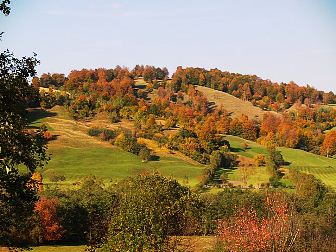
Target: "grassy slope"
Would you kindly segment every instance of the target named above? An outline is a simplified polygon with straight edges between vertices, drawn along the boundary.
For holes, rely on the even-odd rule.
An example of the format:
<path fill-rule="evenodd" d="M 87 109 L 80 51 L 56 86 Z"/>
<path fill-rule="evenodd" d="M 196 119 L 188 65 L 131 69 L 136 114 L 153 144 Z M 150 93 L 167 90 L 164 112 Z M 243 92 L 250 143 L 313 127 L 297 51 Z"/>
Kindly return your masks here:
<path fill-rule="evenodd" d="M 250 102 L 248 101 L 244 101 L 231 95 L 227 93 L 212 89 L 207 87 L 201 86 L 197 86 L 196 89 L 202 92 L 207 98 L 209 102 L 214 102 L 218 107 L 223 106 L 227 111 L 231 112 L 234 117 L 243 114 L 247 115 L 251 118 L 256 119 L 262 119 L 265 113 L 266 113 L 270 111 L 264 111 L 260 108 L 255 106 Z M 271 113 L 278 114 L 275 112 L 270 112 Z"/>
<path fill-rule="evenodd" d="M 222 106 L 235 117 L 243 114 L 247 115 L 251 118 L 256 119 L 262 119 L 265 113 L 269 112 L 274 114 L 279 115 L 278 113 L 271 111 L 264 111 L 260 108 L 255 106 L 249 101 L 244 101 L 231 95 L 227 93 L 212 89 L 207 87 L 201 86 L 196 86 L 196 89 L 201 92 L 206 96 L 208 101 L 218 107 Z M 135 80 L 135 86 L 143 90 L 147 84 L 142 78 Z M 151 93 L 149 93 L 148 98 L 151 99 L 156 96 L 156 89 Z"/>
<path fill-rule="evenodd" d="M 298 169 L 304 172 L 310 173 L 322 180 L 325 184 L 336 188 L 336 159 L 327 158 L 323 156 L 317 155 L 307 152 L 300 150 L 282 147 L 278 148 L 281 152 L 285 160 L 290 163 L 288 167 L 294 169 Z M 226 139 L 229 140 L 231 145 L 234 149 L 237 154 L 250 158 L 259 153 L 262 154 L 267 154 L 266 148 L 254 142 L 248 141 L 238 137 L 232 136 L 226 136 Z M 243 150 L 243 146 L 244 142 L 248 142 L 249 148 L 245 151 Z M 262 171 L 260 174 L 263 175 Z"/>
<path fill-rule="evenodd" d="M 119 149 L 106 142 L 102 142 L 95 138 L 87 135 L 87 131 L 92 122 L 88 123 L 76 122 L 69 118 L 64 108 L 60 107 L 55 107 L 48 112 L 40 111 L 35 111 L 32 115 L 33 119 L 32 126 L 37 126 L 42 123 L 46 124 L 48 128 L 58 138 L 49 143 L 49 152 L 52 156 L 50 161 L 43 170 L 42 173 L 47 173 L 53 170 L 65 175 L 68 182 L 73 182 L 79 179 L 83 176 L 91 174 L 98 176 L 106 180 L 118 180 L 138 173 L 144 170 L 157 171 L 164 175 L 173 177 L 184 183 L 187 181 L 189 186 L 193 186 L 198 183 L 198 178 L 202 172 L 203 166 L 192 163 L 172 155 L 168 156 L 167 155 L 161 156 L 159 161 L 151 161 L 144 164 L 137 156 Z"/>

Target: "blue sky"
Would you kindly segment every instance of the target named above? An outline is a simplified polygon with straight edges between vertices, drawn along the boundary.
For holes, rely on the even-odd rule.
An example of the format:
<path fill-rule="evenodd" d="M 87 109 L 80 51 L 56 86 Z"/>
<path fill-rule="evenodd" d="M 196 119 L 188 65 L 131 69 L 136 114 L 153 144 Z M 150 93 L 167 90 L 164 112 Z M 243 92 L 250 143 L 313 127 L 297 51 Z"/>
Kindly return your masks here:
<path fill-rule="evenodd" d="M 207 68 L 214 68 L 247 74 L 255 74 L 263 78 L 279 82 L 292 80 L 301 85 L 309 84 L 319 89 L 336 91 L 336 0 L 220 0 L 144 0 L 140 1 L 122 0 L 12 0 L 12 14 L 7 17 L 0 17 L 0 30 L 5 32 L 0 45 L 0 49 L 11 49 L 17 56 L 30 55 L 35 51 L 41 61 L 38 72 L 68 72 L 73 69 L 105 67 L 109 68 L 118 65 L 132 67 L 136 64 L 147 64 L 168 67 L 171 73 L 179 66 L 197 66 Z"/>

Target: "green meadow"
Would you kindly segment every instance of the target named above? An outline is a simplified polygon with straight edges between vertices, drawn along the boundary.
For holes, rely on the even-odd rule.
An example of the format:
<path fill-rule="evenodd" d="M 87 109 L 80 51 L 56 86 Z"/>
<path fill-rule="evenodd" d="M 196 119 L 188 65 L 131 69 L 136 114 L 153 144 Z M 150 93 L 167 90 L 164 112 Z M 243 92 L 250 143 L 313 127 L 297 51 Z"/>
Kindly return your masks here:
<path fill-rule="evenodd" d="M 289 163 L 287 168 L 300 170 L 300 171 L 312 174 L 323 182 L 327 185 L 336 188 L 336 159 L 329 158 L 300 150 L 283 147 L 279 147 L 278 150 L 280 150 L 283 156 L 285 161 Z M 267 155 L 267 151 L 265 147 L 254 142 L 243 139 L 238 137 L 232 136 L 226 136 L 226 138 L 229 142 L 234 151 L 238 154 L 249 158 L 253 158 L 257 154 L 262 154 Z M 262 172 L 260 172 L 260 176 L 256 175 L 252 176 L 252 181 L 248 181 L 248 184 L 255 182 L 256 178 L 266 175 Z M 231 176 L 231 178 L 236 178 L 238 169 Z M 244 143 L 248 143 L 248 148 L 244 151 Z"/>
<path fill-rule="evenodd" d="M 47 165 L 40 171 L 48 184 L 48 174 L 55 173 L 65 176 L 66 180 L 60 184 L 70 184 L 79 180 L 83 177 L 89 175 L 93 175 L 103 179 L 102 180 L 115 182 L 126 177 L 145 172 L 158 172 L 163 175 L 168 177 L 172 177 L 184 184 L 192 187 L 198 183 L 198 179 L 202 172 L 204 166 L 189 162 L 178 157 L 164 155 L 159 157 L 159 161 L 154 161 L 142 162 L 138 156 L 122 150 L 107 142 L 103 142 L 96 138 L 87 135 L 88 126 L 84 123 L 75 121 L 68 117 L 67 113 L 63 107 L 56 107 L 49 111 L 38 110 L 31 112 L 31 127 L 36 127 L 42 124 L 46 125 L 49 131 L 57 138 L 49 142 L 48 147 L 48 152 L 51 158 Z"/>

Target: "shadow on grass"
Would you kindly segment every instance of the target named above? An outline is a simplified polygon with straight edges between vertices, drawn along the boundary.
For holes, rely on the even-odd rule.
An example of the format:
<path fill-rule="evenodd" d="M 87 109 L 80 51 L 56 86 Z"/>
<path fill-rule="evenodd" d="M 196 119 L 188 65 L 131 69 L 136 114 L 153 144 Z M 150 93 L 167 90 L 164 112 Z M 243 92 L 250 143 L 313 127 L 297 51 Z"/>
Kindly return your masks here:
<path fill-rule="evenodd" d="M 57 113 L 47 111 L 41 108 L 36 108 L 28 111 L 27 118 L 29 124 L 33 123 L 35 121 L 48 117 L 53 117 L 57 115 Z"/>
<path fill-rule="evenodd" d="M 240 152 L 244 152 L 244 149 L 242 148 L 230 147 L 231 152 L 239 153 Z"/>
<path fill-rule="evenodd" d="M 148 84 L 143 83 L 145 84 L 138 84 L 137 83 L 136 88 L 141 89 L 146 89 L 147 85 Z"/>
<path fill-rule="evenodd" d="M 160 157 L 157 155 L 151 155 L 150 159 L 148 160 L 151 161 L 160 161 Z"/>

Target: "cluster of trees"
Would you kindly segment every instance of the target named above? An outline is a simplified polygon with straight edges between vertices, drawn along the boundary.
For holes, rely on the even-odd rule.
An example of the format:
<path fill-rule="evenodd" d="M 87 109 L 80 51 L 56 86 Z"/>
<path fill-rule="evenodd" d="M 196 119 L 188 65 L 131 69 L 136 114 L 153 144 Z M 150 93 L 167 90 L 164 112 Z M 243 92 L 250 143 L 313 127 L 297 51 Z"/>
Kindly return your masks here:
<path fill-rule="evenodd" d="M 57 105 L 63 106 L 65 105 L 69 105 L 70 101 L 70 99 L 69 95 L 65 92 L 63 91 L 61 92 L 57 90 L 56 92 L 53 88 L 49 87 L 48 90 L 48 91 L 43 90 L 39 91 L 40 95 L 39 96 L 39 104 L 42 108 L 47 109 L 49 109 Z"/>
<path fill-rule="evenodd" d="M 47 88 L 51 87 L 55 88 L 59 88 L 63 86 L 66 80 L 66 78 L 64 74 L 60 73 L 55 73 L 51 74 L 49 73 L 45 73 L 41 75 L 40 78 L 36 77 L 33 78 L 32 82 L 33 86 L 38 87 L 42 87 Z"/>
<path fill-rule="evenodd" d="M 189 130 L 181 129 L 174 135 L 168 138 L 167 145 L 170 149 L 174 150 L 178 150 L 195 160 L 203 164 L 209 164 L 210 160 L 210 156 L 214 150 L 215 151 L 222 149 L 225 151 L 229 150 L 230 146 L 228 141 L 222 136 L 216 135 L 211 136 L 209 132 L 206 139 L 201 135 Z"/>
<path fill-rule="evenodd" d="M 163 80 L 168 78 L 169 73 L 167 68 L 165 67 L 162 68 L 153 66 L 145 65 L 147 66 L 140 65 L 136 65 L 131 72 L 132 76 L 136 78 L 143 77 L 146 82 L 152 82 L 155 80 Z"/>
<path fill-rule="evenodd" d="M 264 80 L 254 75 L 245 75 L 223 71 L 216 69 L 207 70 L 203 68 L 198 68 L 188 67 L 184 69 L 182 67 L 178 67 L 172 78 L 172 85 L 175 91 L 183 89 L 189 84 L 204 86 L 231 94 L 241 99 L 247 100 L 260 107 L 267 110 L 281 111 L 288 108 L 297 102 L 303 104 L 322 103 L 327 104 L 332 103 L 336 103 L 336 96 L 331 92 L 327 93 L 308 86 L 304 87 L 299 86 L 293 82 L 287 83 L 274 83 L 268 80 Z"/>
<path fill-rule="evenodd" d="M 173 251 L 179 243 L 178 236 L 201 235 L 218 235 L 218 245 L 225 251 L 277 251 L 281 248 L 287 251 L 331 251 L 335 250 L 336 219 L 334 213 L 336 209 L 336 194 L 324 186 L 317 180 L 313 176 L 292 171 L 290 175 L 296 187 L 296 192 L 264 190 L 257 191 L 234 189 L 225 189 L 217 194 L 201 194 L 191 191 L 174 180 L 165 178 L 157 174 L 143 174 L 119 182 L 115 185 L 108 187 L 95 177 L 84 178 L 80 183 L 79 189 L 67 190 L 51 189 L 43 191 L 33 213 L 28 219 L 30 230 L 19 238 L 28 244 L 63 243 L 69 242 L 87 244 L 91 250 L 108 251 Z"/>
<path fill-rule="evenodd" d="M 139 156 L 140 157 L 142 161 L 148 161 L 152 158 L 151 151 L 145 144 L 138 143 L 137 138 L 135 137 L 129 132 L 121 130 L 101 129 L 96 128 L 93 128 L 89 129 L 88 134 L 91 136 L 99 137 L 100 139 L 104 141 L 108 141 L 116 146 L 117 146 L 126 151 L 134 154 Z"/>
<path fill-rule="evenodd" d="M 279 146 L 283 146 L 300 149 L 322 155 L 331 156 L 335 154 L 332 146 L 335 145 L 335 136 L 332 129 L 329 133 L 324 133 L 325 130 L 335 127 L 336 113 L 335 109 L 319 108 L 300 108 L 297 110 L 292 112 L 286 113 L 281 117 L 270 114 L 266 114 L 260 126 L 260 136 L 258 140 L 261 144 L 274 143 Z M 328 151 L 330 148 L 331 152 Z"/>

